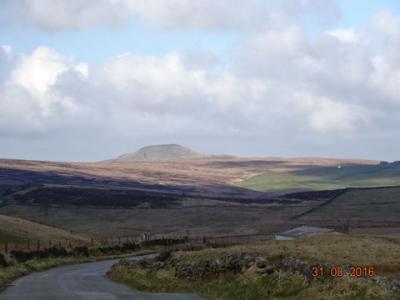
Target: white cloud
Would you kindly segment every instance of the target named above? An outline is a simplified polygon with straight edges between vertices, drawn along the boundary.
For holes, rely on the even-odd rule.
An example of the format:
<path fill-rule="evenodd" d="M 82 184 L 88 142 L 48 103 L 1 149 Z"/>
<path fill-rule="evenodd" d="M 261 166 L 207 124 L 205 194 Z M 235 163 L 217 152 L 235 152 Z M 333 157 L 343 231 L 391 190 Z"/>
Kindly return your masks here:
<path fill-rule="evenodd" d="M 359 41 L 359 37 L 355 29 L 353 28 L 342 28 L 340 29 L 335 29 L 327 31 L 328 34 L 336 38 L 340 41 L 346 43 L 352 43 L 357 42 Z"/>
<path fill-rule="evenodd" d="M 4 79 L 1 85 L 0 96 L 0 124 L 1 132 L 7 131 L 9 135 L 13 132 L 19 133 L 24 132 L 37 132 L 48 131 L 55 124 L 62 122 L 67 115 L 77 111 L 76 99 L 73 99 L 64 94 L 60 93 L 54 86 L 61 75 L 80 66 L 75 64 L 69 59 L 51 49 L 44 47 L 38 47 L 30 55 L 22 54 L 17 56 L 7 72 L 1 75 Z"/>
<path fill-rule="evenodd" d="M 45 47 L 39 47 L 31 55 L 27 56 L 23 55 L 11 75 L 11 81 L 20 85 L 33 94 L 37 94 L 39 96 L 47 92 L 51 86 L 55 83 L 59 75 L 67 70 L 67 59 L 55 51 Z"/>
<path fill-rule="evenodd" d="M 372 115 L 368 113 L 368 105 L 379 105 L 390 96 L 400 105 L 395 89 L 400 77 L 385 59 L 369 56 L 366 48 L 359 52 L 345 42 L 328 40 L 311 43 L 297 27 L 284 29 L 267 29 L 256 34 L 247 41 L 228 69 L 216 73 L 206 68 L 192 68 L 178 53 L 170 53 L 161 58 L 130 53 L 119 55 L 102 64 L 94 66 L 76 62 L 49 48 L 41 47 L 29 54 L 19 55 L 4 85 L 1 103 L 3 117 L 7 117 L 8 122 L 16 121 L 8 130 L 12 131 L 14 127 L 21 131 L 24 126 L 31 132 L 35 127 L 41 131 L 61 125 L 65 126 L 76 125 L 99 127 L 112 133 L 131 132 L 136 129 L 136 134 L 160 134 L 164 132 L 180 134 L 224 134 L 228 132 L 240 135 L 268 135 L 265 129 L 275 133 L 301 129 L 310 132 L 356 132 L 365 128 L 374 122 Z M 160 126 L 160 120 L 168 120 L 169 125 Z M 369 90 L 375 90 L 373 96 L 369 95 Z M 28 126 L 33 119 L 36 126 Z M 21 118 L 27 122 L 20 122 Z"/>
<path fill-rule="evenodd" d="M 72 131 L 84 141 L 83 135 L 96 136 L 101 140 L 108 136 L 128 138 L 203 137 L 217 140 L 230 139 L 248 139 L 286 145 L 290 148 L 305 147 L 310 141 L 317 143 L 325 138 L 337 141 L 356 143 L 361 137 L 379 140 L 383 131 L 394 132 L 399 127 L 400 97 L 398 91 L 400 84 L 400 25 L 398 17 L 382 11 L 372 19 L 370 25 L 362 28 L 336 28 L 320 32 L 312 40 L 294 18 L 286 22 L 268 22 L 242 36 L 241 46 L 236 49 L 230 60 L 222 62 L 214 53 L 196 53 L 190 56 L 183 56 L 177 52 L 171 52 L 159 57 L 134 53 L 116 55 L 101 63 L 92 64 L 75 60 L 47 47 L 39 47 L 30 53 L 20 54 L 7 47 L 0 47 L 0 138 L 9 135 L 13 136 L 62 135 Z M 171 26 L 188 26 L 192 28 L 228 28 L 244 20 L 233 18 L 239 8 L 234 5 L 227 11 L 222 11 L 223 5 L 212 2 L 189 1 L 157 2 L 151 0 L 130 2 L 105 0 L 98 3 L 109 8 L 90 9 L 92 2 L 26 1 L 31 20 L 50 30 L 64 30 L 89 26 L 103 22 L 102 17 L 109 16 L 108 22 L 115 24 L 122 21 L 118 13 L 113 20 L 113 6 L 125 6 L 127 14 L 135 14 L 150 22 L 157 20 Z M 42 5 L 54 11 L 60 10 L 60 16 L 48 19 L 48 14 L 37 9 Z M 188 11 L 193 15 L 193 20 L 185 18 Z M 74 12 L 77 22 L 69 23 Z M 377 35 L 379 43 L 372 42 Z"/>
<path fill-rule="evenodd" d="M 386 10 L 382 10 L 375 13 L 372 17 L 372 25 L 377 29 L 386 34 L 391 35 L 398 35 L 400 32 L 400 17 L 396 16 L 391 12 Z"/>
<path fill-rule="evenodd" d="M 366 126 L 368 121 L 368 111 L 366 110 L 351 104 L 346 104 L 326 98 L 322 98 L 318 99 L 313 99 L 311 102 L 309 121 L 310 126 L 315 130 L 323 133 L 336 132 L 348 133 Z"/>

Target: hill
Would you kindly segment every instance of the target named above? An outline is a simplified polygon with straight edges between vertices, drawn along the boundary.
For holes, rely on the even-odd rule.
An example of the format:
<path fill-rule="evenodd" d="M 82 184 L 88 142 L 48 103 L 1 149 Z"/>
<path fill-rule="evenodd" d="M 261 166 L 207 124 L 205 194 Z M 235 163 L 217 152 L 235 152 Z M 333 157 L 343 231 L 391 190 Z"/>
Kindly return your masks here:
<path fill-rule="evenodd" d="M 354 186 L 399 185 L 399 164 L 360 160 L 317 158 L 251 158 L 202 156 L 180 160 L 84 163 L 76 163 L 10 160 L 0 160 L 0 213 L 28 219 L 65 229 L 97 236 L 134 235 L 147 231 L 160 233 L 169 232 L 185 232 L 189 227 L 193 234 L 203 235 L 220 234 L 270 234 L 305 222 L 307 220 L 292 220 L 297 216 L 319 205 L 331 197 L 331 192 L 318 193 L 299 198 L 295 195 L 281 196 L 287 192 L 298 191 L 341 189 Z M 387 233 L 400 230 L 400 223 L 395 221 L 387 222 L 384 205 L 379 205 L 374 212 L 372 206 L 358 206 L 360 214 L 365 213 L 358 228 L 388 228 Z M 342 225 L 347 219 L 320 218 L 311 222 L 321 226 Z M 246 185 L 246 183 L 261 179 L 258 186 Z M 376 212 L 376 221 L 370 222 Z M 258 192 L 253 190 L 259 189 L 269 192 Z"/>
<path fill-rule="evenodd" d="M 73 241 L 85 240 L 85 238 L 81 236 L 73 234 L 65 230 L 50 226 L 30 221 L 20 218 L 9 216 L 4 215 L 0 215 L 0 243 L 6 242 L 21 242 L 27 239 L 54 240 L 65 240 L 67 239 Z"/>
<path fill-rule="evenodd" d="M 163 145 L 156 145 L 148 146 L 141 148 L 137 151 L 133 153 L 124 154 L 111 161 L 115 162 L 121 162 L 144 161 L 160 161 L 180 159 L 201 157 L 205 155 L 203 155 L 192 150 L 192 149 L 176 144 L 167 144 Z"/>

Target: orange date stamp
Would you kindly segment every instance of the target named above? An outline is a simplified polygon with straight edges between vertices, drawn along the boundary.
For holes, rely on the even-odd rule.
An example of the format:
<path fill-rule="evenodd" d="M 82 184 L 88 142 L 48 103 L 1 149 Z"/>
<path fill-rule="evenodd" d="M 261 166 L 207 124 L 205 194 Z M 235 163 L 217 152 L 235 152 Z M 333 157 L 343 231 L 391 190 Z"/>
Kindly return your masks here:
<path fill-rule="evenodd" d="M 374 266 L 338 266 L 334 265 L 330 266 L 320 266 L 316 265 L 311 268 L 311 276 L 314 278 L 324 278 L 328 277 L 337 278 L 341 278 L 347 276 L 353 278 L 368 278 L 376 276 L 376 271 Z"/>

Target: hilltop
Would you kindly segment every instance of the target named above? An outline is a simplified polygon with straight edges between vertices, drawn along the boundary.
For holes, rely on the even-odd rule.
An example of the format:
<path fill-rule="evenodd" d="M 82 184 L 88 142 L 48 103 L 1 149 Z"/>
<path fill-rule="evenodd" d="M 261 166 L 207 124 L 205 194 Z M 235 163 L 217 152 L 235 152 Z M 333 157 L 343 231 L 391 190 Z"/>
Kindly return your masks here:
<path fill-rule="evenodd" d="M 201 157 L 206 156 L 186 147 L 176 144 L 165 144 L 163 145 L 153 145 L 140 148 L 138 151 L 132 153 L 128 153 L 111 160 L 111 161 L 116 162 L 122 162 L 145 161 L 160 161 L 180 159 Z"/>

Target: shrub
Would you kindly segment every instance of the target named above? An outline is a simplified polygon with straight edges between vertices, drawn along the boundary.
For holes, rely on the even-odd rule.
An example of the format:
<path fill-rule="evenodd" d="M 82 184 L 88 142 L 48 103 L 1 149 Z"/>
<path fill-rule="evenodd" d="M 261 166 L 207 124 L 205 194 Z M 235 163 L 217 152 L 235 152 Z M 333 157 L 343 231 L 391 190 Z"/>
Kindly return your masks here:
<path fill-rule="evenodd" d="M 7 263 L 4 255 L 0 253 L 0 267 L 7 267 L 8 265 Z"/>
<path fill-rule="evenodd" d="M 88 257 L 89 255 L 89 250 L 87 246 L 78 246 L 76 247 L 75 247 L 73 252 L 77 255 L 85 256 Z"/>
<path fill-rule="evenodd" d="M 16 261 L 20 263 L 20 262 L 24 262 L 30 259 L 30 252 L 26 252 L 17 250 L 12 250 L 11 252 L 10 250 L 10 255 L 15 258 Z"/>

